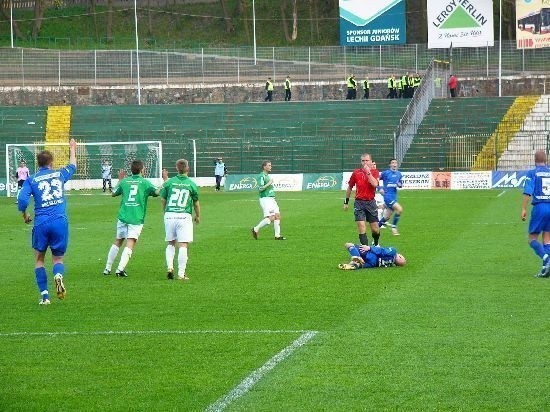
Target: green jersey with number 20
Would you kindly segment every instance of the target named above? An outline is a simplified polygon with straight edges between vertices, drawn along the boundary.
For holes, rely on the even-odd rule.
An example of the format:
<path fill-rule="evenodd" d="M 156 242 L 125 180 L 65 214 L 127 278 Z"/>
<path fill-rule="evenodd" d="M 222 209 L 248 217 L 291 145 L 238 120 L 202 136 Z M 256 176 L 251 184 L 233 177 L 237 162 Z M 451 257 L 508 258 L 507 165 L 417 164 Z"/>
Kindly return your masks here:
<path fill-rule="evenodd" d="M 123 223 L 136 225 L 143 224 L 146 212 L 148 196 L 157 197 L 156 188 L 151 182 L 139 175 L 132 175 L 121 180 L 114 193 L 113 196 L 117 196 L 122 195 L 118 218 Z"/>
<path fill-rule="evenodd" d="M 198 186 L 186 175 L 177 175 L 167 180 L 161 189 L 160 196 L 166 200 L 165 212 L 187 213 L 191 214 L 193 209 L 193 202 L 198 200 L 199 196 Z"/>

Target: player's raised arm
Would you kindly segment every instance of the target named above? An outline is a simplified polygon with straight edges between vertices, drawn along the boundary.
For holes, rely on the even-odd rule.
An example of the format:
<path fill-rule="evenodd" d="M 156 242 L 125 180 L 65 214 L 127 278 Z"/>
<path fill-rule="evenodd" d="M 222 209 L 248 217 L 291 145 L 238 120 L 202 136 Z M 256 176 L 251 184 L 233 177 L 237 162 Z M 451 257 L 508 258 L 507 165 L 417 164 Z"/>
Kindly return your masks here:
<path fill-rule="evenodd" d="M 70 158 L 69 163 L 75 166 L 76 166 L 76 147 L 77 145 L 75 140 L 71 138 L 69 142 L 70 150 Z"/>

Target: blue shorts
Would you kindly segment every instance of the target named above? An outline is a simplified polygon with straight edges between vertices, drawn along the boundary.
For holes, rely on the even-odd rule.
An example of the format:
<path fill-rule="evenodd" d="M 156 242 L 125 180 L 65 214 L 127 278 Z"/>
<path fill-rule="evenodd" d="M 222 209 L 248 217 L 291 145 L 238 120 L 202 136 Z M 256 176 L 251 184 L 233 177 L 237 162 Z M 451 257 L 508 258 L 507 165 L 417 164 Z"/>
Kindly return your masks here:
<path fill-rule="evenodd" d="M 32 247 L 39 252 L 45 252 L 49 247 L 53 256 L 63 256 L 66 252 L 68 241 L 68 220 L 64 217 L 58 217 L 33 228 L 32 233 Z"/>
<path fill-rule="evenodd" d="M 533 205 L 529 224 L 529 234 L 538 234 L 542 232 L 550 232 L 550 203 L 540 203 Z"/>
<path fill-rule="evenodd" d="M 384 198 L 384 203 L 388 208 L 393 209 L 393 206 L 396 202 L 397 204 L 397 197 L 394 195 L 385 195 Z"/>

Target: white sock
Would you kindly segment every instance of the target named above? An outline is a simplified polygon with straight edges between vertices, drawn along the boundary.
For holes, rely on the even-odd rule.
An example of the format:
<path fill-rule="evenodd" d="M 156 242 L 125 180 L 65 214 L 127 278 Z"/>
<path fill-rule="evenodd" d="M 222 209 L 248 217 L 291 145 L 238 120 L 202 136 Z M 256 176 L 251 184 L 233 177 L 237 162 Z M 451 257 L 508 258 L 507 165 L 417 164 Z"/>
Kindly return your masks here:
<path fill-rule="evenodd" d="M 269 225 L 271 222 L 271 220 L 267 217 L 263 219 L 258 223 L 258 225 L 254 227 L 254 231 L 259 232 L 260 229 L 265 226 Z"/>
<path fill-rule="evenodd" d="M 113 263 L 117 256 L 119 251 L 119 247 L 114 244 L 112 244 L 110 249 L 108 253 L 107 260 L 105 268 L 106 269 L 110 271 L 112 268 Z"/>
<path fill-rule="evenodd" d="M 175 249 L 174 245 L 169 244 L 166 246 L 166 250 L 165 252 L 167 269 L 169 270 L 173 270 L 174 266 Z"/>
<path fill-rule="evenodd" d="M 120 261 L 117 270 L 117 272 L 123 272 L 125 268 L 129 261 L 132 255 L 132 249 L 125 247 L 121 255 Z"/>
<path fill-rule="evenodd" d="M 179 277 L 183 277 L 185 275 L 186 267 L 188 260 L 188 252 L 186 247 L 181 247 L 179 248 L 178 257 L 178 275 Z"/>
<path fill-rule="evenodd" d="M 274 227 L 275 237 L 280 237 L 281 235 L 280 220 L 276 219 L 275 221 L 274 219 Z"/>

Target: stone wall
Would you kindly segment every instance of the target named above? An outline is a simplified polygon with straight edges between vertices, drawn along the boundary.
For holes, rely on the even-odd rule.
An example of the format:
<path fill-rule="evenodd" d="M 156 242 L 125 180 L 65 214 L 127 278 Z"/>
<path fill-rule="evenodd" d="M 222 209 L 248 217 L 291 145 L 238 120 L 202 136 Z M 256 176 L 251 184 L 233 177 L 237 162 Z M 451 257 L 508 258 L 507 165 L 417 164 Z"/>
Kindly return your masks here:
<path fill-rule="evenodd" d="M 75 86 L 73 87 L 0 87 L 0 105 L 8 106 L 12 105 L 35 106 L 64 105 L 104 105 L 137 104 L 137 94 L 135 86 L 98 87 L 100 86 Z M 143 87 L 141 91 L 141 104 L 212 103 L 228 103 L 259 102 L 264 101 L 265 93 L 263 84 L 222 85 L 152 86 Z M 346 88 L 344 83 L 293 83 L 292 99 L 298 101 L 345 100 Z M 502 96 L 519 95 L 541 95 L 550 89 L 550 77 L 511 77 L 501 80 Z M 459 84 L 459 95 L 464 97 L 485 96 L 498 96 L 498 79 L 462 79 Z M 371 99 L 385 98 L 387 94 L 386 81 L 371 82 Z M 273 97 L 274 101 L 284 101 L 284 90 L 280 86 L 275 89 Z M 358 98 L 362 98 L 363 92 L 359 89 Z"/>

